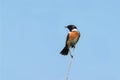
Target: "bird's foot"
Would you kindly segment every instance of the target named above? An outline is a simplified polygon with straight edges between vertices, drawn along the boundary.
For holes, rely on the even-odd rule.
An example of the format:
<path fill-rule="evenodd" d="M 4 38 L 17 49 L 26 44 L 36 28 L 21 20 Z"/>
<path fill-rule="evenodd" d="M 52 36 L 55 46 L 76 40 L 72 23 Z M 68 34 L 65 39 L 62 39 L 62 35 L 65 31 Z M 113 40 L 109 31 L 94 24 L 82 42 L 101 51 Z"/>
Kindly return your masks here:
<path fill-rule="evenodd" d="M 71 56 L 72 59 L 73 57 L 73 55 L 69 55 Z"/>

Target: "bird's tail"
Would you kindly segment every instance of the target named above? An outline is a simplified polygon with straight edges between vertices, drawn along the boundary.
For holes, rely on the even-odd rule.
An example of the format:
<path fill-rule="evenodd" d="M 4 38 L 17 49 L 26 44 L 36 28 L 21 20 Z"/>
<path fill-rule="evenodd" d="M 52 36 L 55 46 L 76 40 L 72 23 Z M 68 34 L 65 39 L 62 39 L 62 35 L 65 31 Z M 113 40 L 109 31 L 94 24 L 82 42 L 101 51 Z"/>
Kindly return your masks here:
<path fill-rule="evenodd" d="M 69 51 L 69 48 L 65 47 L 64 47 L 62 51 L 61 50 L 60 54 L 65 55 L 67 55 Z"/>

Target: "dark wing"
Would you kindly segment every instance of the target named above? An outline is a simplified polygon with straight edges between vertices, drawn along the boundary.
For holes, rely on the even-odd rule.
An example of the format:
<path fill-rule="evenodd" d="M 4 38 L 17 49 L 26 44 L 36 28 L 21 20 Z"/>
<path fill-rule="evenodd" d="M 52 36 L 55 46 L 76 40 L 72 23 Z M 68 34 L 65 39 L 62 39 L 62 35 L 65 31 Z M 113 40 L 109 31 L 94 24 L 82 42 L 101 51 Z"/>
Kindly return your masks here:
<path fill-rule="evenodd" d="M 69 32 L 66 39 L 66 43 L 65 46 L 67 47 L 68 46 L 67 43 L 69 36 Z"/>
<path fill-rule="evenodd" d="M 69 36 L 69 34 L 68 34 L 66 39 L 66 43 L 64 48 L 63 49 L 60 53 L 60 54 L 65 55 L 67 55 L 69 51 L 69 49 L 67 43 Z"/>

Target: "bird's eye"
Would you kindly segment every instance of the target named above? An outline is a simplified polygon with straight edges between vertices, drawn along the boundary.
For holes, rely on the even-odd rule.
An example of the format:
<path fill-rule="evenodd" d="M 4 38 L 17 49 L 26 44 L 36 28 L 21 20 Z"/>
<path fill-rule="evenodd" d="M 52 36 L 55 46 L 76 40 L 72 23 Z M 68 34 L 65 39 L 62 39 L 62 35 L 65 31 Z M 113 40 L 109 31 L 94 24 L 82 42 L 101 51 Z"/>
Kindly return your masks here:
<path fill-rule="evenodd" d="M 74 26 L 74 28 L 78 28 L 76 27 Z"/>

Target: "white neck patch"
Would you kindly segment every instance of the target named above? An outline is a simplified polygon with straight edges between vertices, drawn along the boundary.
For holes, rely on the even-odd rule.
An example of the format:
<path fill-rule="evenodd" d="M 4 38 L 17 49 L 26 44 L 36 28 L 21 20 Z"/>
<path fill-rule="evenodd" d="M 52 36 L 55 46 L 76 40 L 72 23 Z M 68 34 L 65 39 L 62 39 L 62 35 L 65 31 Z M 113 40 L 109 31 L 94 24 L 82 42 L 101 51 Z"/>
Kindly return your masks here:
<path fill-rule="evenodd" d="M 77 29 L 73 29 L 72 31 L 79 31 Z"/>

